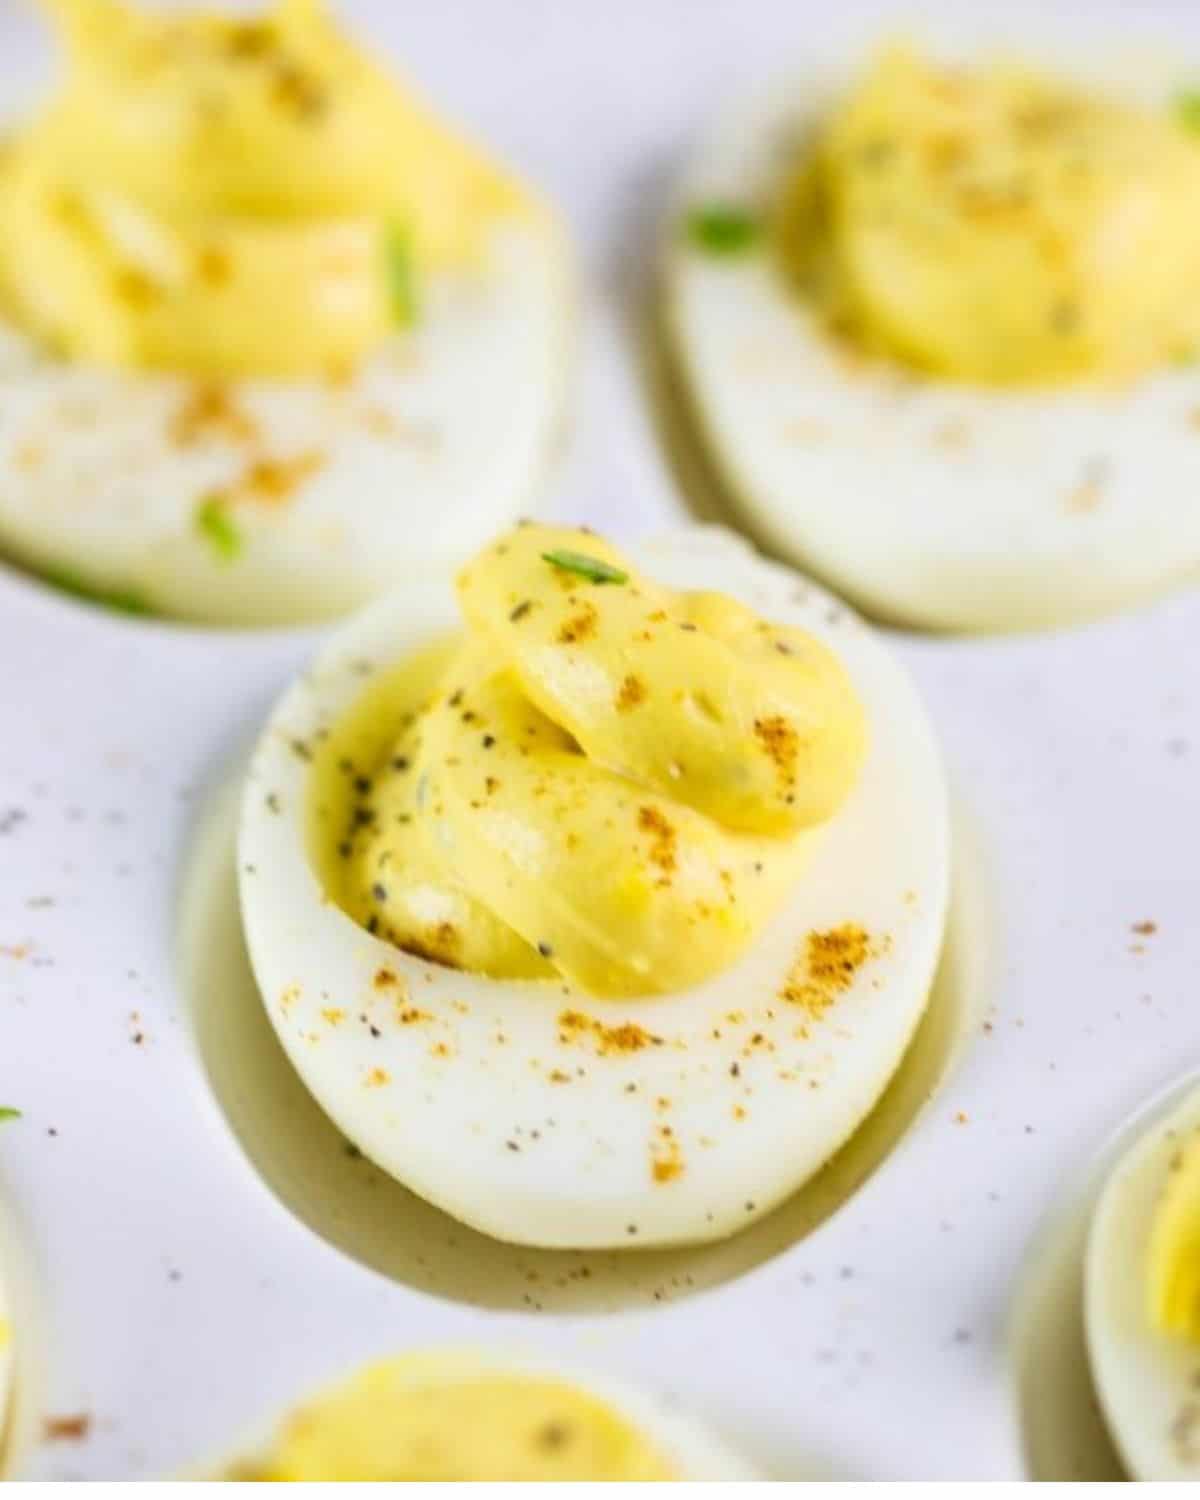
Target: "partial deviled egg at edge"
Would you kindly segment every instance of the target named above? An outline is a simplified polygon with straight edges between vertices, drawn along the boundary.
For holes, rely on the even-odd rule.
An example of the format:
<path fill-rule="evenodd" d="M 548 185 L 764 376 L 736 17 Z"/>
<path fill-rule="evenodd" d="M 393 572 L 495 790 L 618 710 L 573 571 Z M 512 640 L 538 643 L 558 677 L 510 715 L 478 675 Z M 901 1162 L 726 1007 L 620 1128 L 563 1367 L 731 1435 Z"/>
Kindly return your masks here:
<path fill-rule="evenodd" d="M 763 539 L 881 618 L 924 627 L 989 631 L 1050 625 L 1101 615 L 1200 574 L 1200 444 L 1196 428 L 1200 399 L 1200 136 L 1175 101 L 1187 74 L 1171 59 L 1151 79 L 1080 59 L 1048 70 L 1008 58 L 935 58 L 896 44 L 861 68 L 814 64 L 729 111 L 684 177 L 665 240 L 665 325 L 700 438 L 731 497 Z"/>
<path fill-rule="evenodd" d="M 8 1295 L 2 1274 L 0 1277 L 0 1469 L 3 1465 L 10 1433 L 13 1398 L 13 1383 L 15 1375 L 14 1334 L 11 1318 Z"/>
<path fill-rule="evenodd" d="M 1200 1090 L 1194 1090 L 1166 1117 L 1147 1129 L 1116 1166 L 1095 1211 L 1087 1245 L 1085 1269 L 1085 1324 L 1091 1371 L 1110 1431 L 1132 1478 L 1147 1481 L 1200 1481 Z"/>
<path fill-rule="evenodd" d="M 933 734 L 911 686 L 880 641 L 827 595 L 718 530 L 685 530 L 626 555 L 592 534 L 527 525 L 499 538 L 459 574 L 457 612 L 450 577 L 431 578 L 379 602 L 339 630 L 271 714 L 245 782 L 238 847 L 241 906 L 252 964 L 267 1012 L 296 1071 L 346 1136 L 383 1169 L 461 1221 L 500 1239 L 548 1247 L 592 1248 L 694 1243 L 727 1236 L 769 1211 L 819 1169 L 862 1123 L 897 1067 L 926 1005 L 943 935 L 950 859 L 945 781 Z"/>
<path fill-rule="evenodd" d="M 417 1352 L 371 1365 L 295 1409 L 244 1458 L 223 1467 L 215 1477 L 247 1481 L 578 1481 L 611 1482 L 753 1480 L 763 1477 L 699 1425 L 653 1397 L 606 1380 L 577 1376 L 532 1360 L 465 1350 Z"/>
<path fill-rule="evenodd" d="M 45 0 L 66 52 L 63 79 L 44 106 L 10 135 L 0 169 L 0 549 L 55 584 L 127 609 L 220 624 L 281 624 L 337 616 L 431 565 L 460 562 L 494 532 L 534 506 L 558 436 L 565 399 L 573 302 L 564 230 L 536 195 L 448 128 L 339 27 L 324 0 L 279 0 L 256 15 L 143 10 L 116 0 Z"/>

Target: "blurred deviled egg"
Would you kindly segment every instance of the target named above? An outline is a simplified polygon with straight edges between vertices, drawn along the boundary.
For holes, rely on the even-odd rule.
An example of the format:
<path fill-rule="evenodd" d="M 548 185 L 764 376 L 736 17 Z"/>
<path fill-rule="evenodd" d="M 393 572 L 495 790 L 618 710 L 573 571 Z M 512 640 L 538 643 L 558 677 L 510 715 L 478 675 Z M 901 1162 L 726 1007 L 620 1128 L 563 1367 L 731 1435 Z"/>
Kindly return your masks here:
<path fill-rule="evenodd" d="M 43 107 L 12 134 L 0 159 L 0 547 L 61 586 L 125 607 L 215 623 L 281 623 L 338 615 L 432 562 L 462 559 L 530 504 L 551 452 L 563 403 L 570 306 L 563 232 L 530 191 L 445 126 L 336 25 L 323 0 L 279 0 L 259 16 L 141 11 L 116 0 L 45 0 L 65 47 L 64 75 Z"/>
<path fill-rule="evenodd" d="M 244 792 L 238 854 L 242 911 L 252 962 L 267 1012 L 298 1074 L 345 1135 L 387 1172 L 461 1220 L 500 1239 L 543 1246 L 585 1248 L 697 1242 L 726 1236 L 762 1215 L 817 1171 L 864 1120 L 897 1067 L 926 1005 L 943 932 L 949 863 L 946 796 L 938 751 L 914 690 L 878 640 L 827 596 L 720 531 L 684 531 L 628 557 L 592 533 L 524 525 L 488 546 L 457 578 L 458 619 L 450 580 L 432 578 L 381 601 L 339 631 L 277 706 L 255 752 Z"/>
<path fill-rule="evenodd" d="M 224 1478 L 267 1481 L 571 1481 L 622 1482 L 759 1479 L 750 1466 L 685 1417 L 640 1392 L 589 1378 L 585 1383 L 531 1361 L 463 1351 L 414 1353 L 374 1364 L 297 1408 L 245 1459 L 225 1470 Z"/>
<path fill-rule="evenodd" d="M 1070 78 L 1006 57 L 950 62 L 893 44 L 860 73 L 817 65 L 733 110 L 694 161 L 670 227 L 666 266 L 667 331 L 706 447 L 729 490 L 764 537 L 879 616 L 921 626 L 985 630 L 1058 624 L 1124 606 L 1200 572 L 1200 190 L 1200 98 L 1181 93 L 1178 65 L 1134 79 L 1096 64 Z"/>
<path fill-rule="evenodd" d="M 1111 1433 L 1135 1480 L 1200 1482 L 1200 1089 L 1196 1089 L 1166 1117 L 1145 1131 L 1116 1167 L 1094 1213 L 1084 1269 L 1086 1334 L 1093 1377 Z"/>

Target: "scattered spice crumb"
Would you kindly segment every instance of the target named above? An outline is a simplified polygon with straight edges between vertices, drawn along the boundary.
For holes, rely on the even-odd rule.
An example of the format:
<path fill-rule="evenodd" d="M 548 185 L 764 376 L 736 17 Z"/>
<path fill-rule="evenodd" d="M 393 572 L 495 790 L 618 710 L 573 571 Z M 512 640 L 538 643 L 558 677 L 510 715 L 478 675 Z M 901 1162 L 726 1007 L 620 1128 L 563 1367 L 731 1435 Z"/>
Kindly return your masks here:
<path fill-rule="evenodd" d="M 92 1416 L 86 1412 L 62 1416 L 51 1416 L 44 1419 L 43 1426 L 44 1437 L 48 1441 L 83 1441 L 89 1434 L 92 1423 Z"/>

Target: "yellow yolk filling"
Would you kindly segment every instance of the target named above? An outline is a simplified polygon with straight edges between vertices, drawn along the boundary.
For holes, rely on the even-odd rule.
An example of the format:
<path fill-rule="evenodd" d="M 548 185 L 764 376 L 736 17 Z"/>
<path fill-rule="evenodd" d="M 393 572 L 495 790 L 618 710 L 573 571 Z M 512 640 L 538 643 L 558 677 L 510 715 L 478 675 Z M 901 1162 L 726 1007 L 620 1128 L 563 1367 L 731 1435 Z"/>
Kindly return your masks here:
<path fill-rule="evenodd" d="M 1147 1260 L 1147 1303 L 1152 1324 L 1158 1332 L 1200 1343 L 1200 1135 L 1193 1135 L 1181 1146 L 1171 1161 L 1169 1174 L 1153 1218 Z"/>
<path fill-rule="evenodd" d="M 371 1366 L 346 1384 L 297 1411 L 286 1424 L 270 1457 L 248 1477 L 274 1481 L 661 1481 L 678 1477 L 648 1439 L 620 1414 L 591 1394 L 558 1380 L 493 1372 L 484 1367 L 425 1357 L 408 1357 Z"/>
<path fill-rule="evenodd" d="M 459 597 L 469 632 L 428 699 L 363 782 L 334 869 L 334 896 L 367 929 L 420 956 L 501 978 L 561 975 L 592 993 L 622 995 L 678 990 L 732 964 L 772 916 L 809 858 L 812 831 L 841 807 L 859 772 L 867 740 L 863 710 L 836 656 L 805 632 L 769 624 L 724 595 L 675 593 L 639 576 L 615 549 L 590 534 L 527 525 L 487 549 L 459 576 Z"/>
<path fill-rule="evenodd" d="M 0 166 L 0 281 L 6 309 L 16 321 L 69 357 L 123 367 L 159 367 L 201 374 L 301 376 L 343 371 L 412 319 L 425 273 L 475 259 L 489 224 L 522 206 L 520 190 L 404 92 L 333 24 L 320 0 L 281 0 L 260 19 L 193 11 L 147 14 L 114 0 L 44 0 L 60 24 L 66 51 L 65 81 L 39 117 L 17 133 Z"/>
<path fill-rule="evenodd" d="M 789 270 L 837 333 L 866 350 L 962 381 L 1017 385 L 1128 375 L 1190 355 L 1200 332 L 1200 141 L 1173 118 L 1077 89 L 1005 61 L 970 69 L 939 66 L 903 46 L 887 50 L 830 117 L 784 196 L 778 225 Z"/>

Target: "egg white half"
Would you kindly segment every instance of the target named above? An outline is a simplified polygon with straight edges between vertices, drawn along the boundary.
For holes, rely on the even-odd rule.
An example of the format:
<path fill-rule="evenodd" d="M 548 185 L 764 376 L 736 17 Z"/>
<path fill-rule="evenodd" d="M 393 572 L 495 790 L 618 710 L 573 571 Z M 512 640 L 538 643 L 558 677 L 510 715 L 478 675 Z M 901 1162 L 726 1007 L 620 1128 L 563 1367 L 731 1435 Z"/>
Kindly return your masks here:
<path fill-rule="evenodd" d="M 758 1481 L 766 1477 L 690 1415 L 647 1390 L 591 1372 L 563 1366 L 529 1354 L 462 1347 L 413 1352 L 404 1356 L 405 1370 L 415 1384 L 439 1386 L 490 1375 L 558 1381 L 602 1400 L 642 1434 L 683 1481 Z M 289 1416 L 286 1410 L 275 1414 L 270 1425 L 255 1433 L 245 1445 L 245 1457 L 195 1478 L 219 1477 L 232 1469 L 232 1478 L 269 1462 L 275 1426 Z"/>
<path fill-rule="evenodd" d="M 687 170 L 670 217 L 663 260 L 666 333 L 703 440 L 724 485 L 758 534 L 779 553 L 812 569 L 870 614 L 923 627 L 976 630 L 1040 627 L 1089 618 L 1137 602 L 1185 579 L 1200 579 L 1200 367 L 1164 369 L 1126 387 L 1004 391 L 932 378 L 891 363 L 849 361 L 827 337 L 812 310 L 788 284 L 773 247 L 714 258 L 688 242 L 680 225 L 689 208 L 716 202 L 767 212 L 799 160 L 801 143 L 854 80 L 850 66 L 817 66 L 751 96 L 729 112 Z M 1085 78 L 1161 108 L 1185 79 L 1183 69 L 1140 57 L 1124 76 L 1110 59 L 1088 59 Z"/>
<path fill-rule="evenodd" d="M 105 592 L 131 595 L 152 611 L 200 622 L 248 625 L 291 623 L 339 615 L 430 567 L 462 560 L 532 505 L 557 441 L 565 403 L 573 303 L 564 239 L 548 214 L 502 221 L 491 231 L 478 266 L 422 283 L 419 319 L 346 381 L 200 381 L 153 373 L 128 374 L 54 361 L 12 328 L 0 328 L 0 550 L 27 566 Z M 241 545 L 236 558 L 227 558 L 195 522 L 206 496 L 228 490 Z M 254 482 L 255 466 L 266 462 L 282 488 Z M 215 414 L 203 395 L 216 384 L 223 394 Z"/>
<path fill-rule="evenodd" d="M 370 936 L 324 896 L 305 851 L 308 762 L 296 751 L 339 720 L 373 675 L 458 625 L 450 579 L 430 579 L 380 602 L 338 632 L 276 707 L 254 755 L 244 792 L 238 855 L 242 913 L 254 970 L 271 1021 L 302 1079 L 343 1132 L 382 1168 L 460 1220 L 500 1239 L 547 1247 L 592 1248 L 698 1242 L 728 1235 L 765 1213 L 818 1170 L 863 1121 L 896 1068 L 925 1007 L 944 931 L 949 863 L 946 790 L 935 739 L 911 684 L 877 638 L 819 589 L 758 557 L 726 532 L 696 529 L 635 550 L 635 565 L 674 588 L 722 589 L 773 621 L 806 628 L 838 652 L 866 709 L 871 743 L 865 770 L 846 804 L 822 831 L 811 863 L 777 918 L 732 969 L 685 992 L 627 1001 L 573 994 L 557 982 L 500 982 L 431 965 Z M 811 935 L 851 923 L 866 929 L 875 954 L 828 1010 L 817 1018 L 778 996 Z M 569 1008 L 611 1028 L 630 1022 L 661 1041 L 633 1052 L 605 1052 L 586 1029 L 564 1040 L 559 1017 Z M 401 975 L 405 1000 L 424 1020 L 399 1025 L 393 995 L 375 984 L 381 967 Z M 651 1170 L 668 1126 L 678 1168 L 663 1182 Z"/>
<path fill-rule="evenodd" d="M 1200 1090 L 1195 1090 L 1178 1108 L 1144 1132 L 1115 1168 L 1098 1203 L 1089 1233 L 1084 1272 L 1085 1326 L 1092 1374 L 1111 1434 L 1133 1478 L 1145 1481 L 1200 1481 L 1200 1346 L 1156 1333 L 1150 1322 L 1147 1304 L 1147 1256 L 1154 1211 L 1169 1174 L 1171 1159 L 1186 1138 L 1200 1130 Z"/>

